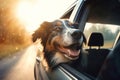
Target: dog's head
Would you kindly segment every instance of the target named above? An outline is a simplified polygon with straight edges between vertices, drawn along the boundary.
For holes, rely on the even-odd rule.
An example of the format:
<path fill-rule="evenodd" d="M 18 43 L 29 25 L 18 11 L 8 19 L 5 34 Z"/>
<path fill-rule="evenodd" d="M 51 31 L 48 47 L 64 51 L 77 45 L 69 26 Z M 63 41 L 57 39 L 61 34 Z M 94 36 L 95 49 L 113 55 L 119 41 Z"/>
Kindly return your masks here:
<path fill-rule="evenodd" d="M 41 25 L 39 29 L 35 31 L 35 33 L 33 35 L 33 42 L 35 42 L 37 38 L 41 38 L 42 42 L 41 43 L 43 44 L 45 55 L 44 53 L 46 60 L 47 60 L 49 65 L 58 64 L 62 62 L 66 62 L 77 59 L 79 56 L 82 45 L 82 42 L 86 43 L 86 40 L 84 34 L 78 29 L 76 28 L 78 27 L 77 24 L 72 23 L 67 20 L 55 20 L 57 21 L 49 22 L 45 22 L 42 24 Z"/>

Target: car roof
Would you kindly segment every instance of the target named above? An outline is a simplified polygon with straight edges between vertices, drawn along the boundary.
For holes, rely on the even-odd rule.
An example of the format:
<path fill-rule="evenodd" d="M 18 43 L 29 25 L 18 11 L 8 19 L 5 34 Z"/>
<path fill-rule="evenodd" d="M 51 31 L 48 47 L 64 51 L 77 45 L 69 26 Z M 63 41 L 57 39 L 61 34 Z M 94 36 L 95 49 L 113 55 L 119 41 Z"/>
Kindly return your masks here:
<path fill-rule="evenodd" d="M 93 18 L 88 21 L 94 23 L 95 23 L 99 22 L 105 24 L 103 23 L 107 24 L 105 23 L 110 24 L 115 24 L 120 25 L 120 21 L 119 23 L 120 19 L 120 14 L 119 16 L 120 12 L 120 9 L 119 11 L 120 7 L 120 2 L 117 0 L 108 0 L 110 1 L 105 0 L 103 3 L 103 0 L 94 0 L 97 2 L 95 2 L 92 0 L 90 1 L 93 1 L 91 8 L 91 12 L 90 16 L 93 16 Z"/>

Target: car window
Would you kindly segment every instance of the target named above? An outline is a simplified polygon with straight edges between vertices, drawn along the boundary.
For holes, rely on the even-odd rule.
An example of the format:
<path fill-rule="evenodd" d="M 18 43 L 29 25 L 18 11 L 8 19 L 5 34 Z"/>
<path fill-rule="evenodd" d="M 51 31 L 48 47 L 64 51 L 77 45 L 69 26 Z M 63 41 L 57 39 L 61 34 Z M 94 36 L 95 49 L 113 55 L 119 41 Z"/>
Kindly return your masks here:
<path fill-rule="evenodd" d="M 117 35 L 120 30 L 120 26 L 118 25 L 107 24 L 95 23 L 88 23 L 90 22 L 86 23 L 84 32 L 87 39 L 88 41 L 89 39 L 89 38 L 91 34 L 91 33 L 95 32 L 99 32 L 103 34 L 104 40 L 104 44 L 103 48 L 112 48 L 113 45 Z M 86 47 L 88 47 L 87 45 Z"/>
<path fill-rule="evenodd" d="M 84 33 L 87 39 L 88 40 L 91 33 L 94 32 L 99 32 L 103 34 L 104 40 L 104 44 L 103 48 L 112 48 L 113 45 L 115 41 L 116 37 L 120 31 L 120 23 L 119 25 L 120 17 L 120 10 L 119 12 L 120 5 L 117 0 L 116 1 L 112 1 L 108 2 L 104 1 L 103 2 L 101 1 L 95 2 L 97 3 L 92 3 L 90 10 L 90 12 L 88 16 L 88 20 L 87 21 L 84 29 Z M 87 45 L 86 47 L 88 47 Z M 109 5 L 106 5 L 107 4 Z"/>

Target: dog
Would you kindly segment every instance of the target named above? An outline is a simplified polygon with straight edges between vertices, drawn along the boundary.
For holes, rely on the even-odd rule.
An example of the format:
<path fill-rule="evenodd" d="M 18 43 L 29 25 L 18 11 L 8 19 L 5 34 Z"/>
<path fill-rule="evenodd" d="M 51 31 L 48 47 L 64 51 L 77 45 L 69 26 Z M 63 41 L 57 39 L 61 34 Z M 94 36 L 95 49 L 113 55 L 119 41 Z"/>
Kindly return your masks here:
<path fill-rule="evenodd" d="M 83 42 L 84 43 L 86 43 L 86 39 L 84 35 L 80 29 L 78 29 L 78 25 L 77 23 L 73 23 L 68 20 L 64 19 L 60 19 L 56 20 L 52 22 L 46 22 L 48 21 L 43 22 L 40 26 L 32 35 L 33 36 L 32 39 L 34 43 L 37 39 L 41 39 L 41 43 L 43 47 L 43 52 L 42 54 L 44 55 L 44 59 L 45 59 L 48 65 L 48 67 L 51 67 L 52 68 L 61 63 L 64 63 L 72 61 L 78 59 L 79 57 Z"/>

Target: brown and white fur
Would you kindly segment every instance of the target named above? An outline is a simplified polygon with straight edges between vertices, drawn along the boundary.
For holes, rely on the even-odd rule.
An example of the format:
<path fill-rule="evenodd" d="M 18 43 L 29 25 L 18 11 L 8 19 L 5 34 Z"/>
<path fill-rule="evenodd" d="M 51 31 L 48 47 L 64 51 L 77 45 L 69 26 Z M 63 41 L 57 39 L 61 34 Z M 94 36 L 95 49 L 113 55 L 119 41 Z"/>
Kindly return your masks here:
<path fill-rule="evenodd" d="M 61 63 L 63 63 L 78 59 L 79 56 L 81 51 L 83 41 L 85 44 L 86 42 L 86 40 L 84 34 L 78 29 L 76 28 L 78 28 L 78 24 L 71 23 L 70 21 L 62 19 L 58 20 L 56 20 L 52 22 L 43 22 L 41 25 L 35 32 L 32 36 L 33 36 L 33 42 L 37 41 L 36 40 L 40 38 L 41 39 L 41 43 L 43 47 L 43 52 L 44 58 L 46 61 L 48 65 L 48 67 L 52 67 L 51 68 L 56 66 L 57 65 Z"/>

